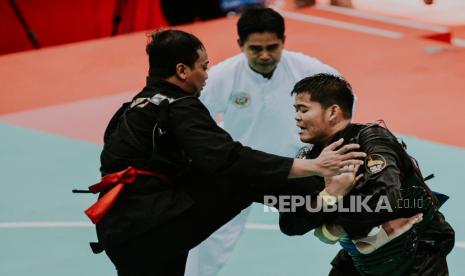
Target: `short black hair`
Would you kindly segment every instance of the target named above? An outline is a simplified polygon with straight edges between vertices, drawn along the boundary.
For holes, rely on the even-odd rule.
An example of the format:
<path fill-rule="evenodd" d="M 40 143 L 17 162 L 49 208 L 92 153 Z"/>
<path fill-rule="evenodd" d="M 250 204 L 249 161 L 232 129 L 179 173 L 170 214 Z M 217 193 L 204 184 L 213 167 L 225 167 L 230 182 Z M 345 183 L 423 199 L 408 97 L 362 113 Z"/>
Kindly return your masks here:
<path fill-rule="evenodd" d="M 278 38 L 284 40 L 284 35 L 285 29 L 284 18 L 277 12 L 270 8 L 264 8 L 254 7 L 245 10 L 240 17 L 237 23 L 237 31 L 241 45 L 245 42 L 250 34 L 255 33 L 262 33 L 267 32 L 276 34 Z"/>
<path fill-rule="evenodd" d="M 183 63 L 192 68 L 199 57 L 197 50 L 204 48 L 202 42 L 195 36 L 189 33 L 183 31 L 170 29 L 168 30 L 159 30 L 153 33 L 149 34 L 149 42 L 146 47 L 146 52 L 149 57 L 149 76 L 153 77 L 164 78 L 172 76 L 176 73 L 176 65 L 179 63 Z"/>
<path fill-rule="evenodd" d="M 324 73 L 320 73 L 303 79 L 296 83 L 290 95 L 297 94 L 307 93 L 311 95 L 311 101 L 320 103 L 322 107 L 326 108 L 334 104 L 338 105 L 340 107 L 345 118 L 352 118 L 352 112 L 354 101 L 354 96 L 351 85 L 341 77 L 335 75 Z"/>

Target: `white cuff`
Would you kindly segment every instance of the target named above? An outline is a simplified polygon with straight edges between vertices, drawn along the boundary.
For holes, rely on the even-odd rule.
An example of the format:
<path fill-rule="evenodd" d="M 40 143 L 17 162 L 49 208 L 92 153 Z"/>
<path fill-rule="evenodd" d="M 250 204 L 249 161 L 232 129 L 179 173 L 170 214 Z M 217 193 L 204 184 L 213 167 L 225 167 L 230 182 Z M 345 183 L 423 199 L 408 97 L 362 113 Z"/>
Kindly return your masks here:
<path fill-rule="evenodd" d="M 375 251 L 375 250 L 388 243 L 390 240 L 387 234 L 383 228 L 381 227 L 379 231 L 376 235 L 366 237 L 354 240 L 353 241 L 358 251 L 363 254 L 369 254 Z"/>
<path fill-rule="evenodd" d="M 323 201 L 326 205 L 332 206 L 336 204 L 338 199 L 337 198 L 336 196 L 330 194 L 325 190 L 327 189 L 323 189 L 318 195 Z"/>

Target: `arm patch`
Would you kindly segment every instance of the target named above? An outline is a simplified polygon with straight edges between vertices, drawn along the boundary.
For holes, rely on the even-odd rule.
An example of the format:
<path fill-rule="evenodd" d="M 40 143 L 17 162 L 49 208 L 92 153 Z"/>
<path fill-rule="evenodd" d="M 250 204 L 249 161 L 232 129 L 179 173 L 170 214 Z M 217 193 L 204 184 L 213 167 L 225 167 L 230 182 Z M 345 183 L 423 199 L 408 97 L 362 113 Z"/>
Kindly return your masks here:
<path fill-rule="evenodd" d="M 382 155 L 378 154 L 369 154 L 365 159 L 365 168 L 368 174 L 376 174 L 381 172 L 385 169 L 387 164 L 386 160 Z"/>

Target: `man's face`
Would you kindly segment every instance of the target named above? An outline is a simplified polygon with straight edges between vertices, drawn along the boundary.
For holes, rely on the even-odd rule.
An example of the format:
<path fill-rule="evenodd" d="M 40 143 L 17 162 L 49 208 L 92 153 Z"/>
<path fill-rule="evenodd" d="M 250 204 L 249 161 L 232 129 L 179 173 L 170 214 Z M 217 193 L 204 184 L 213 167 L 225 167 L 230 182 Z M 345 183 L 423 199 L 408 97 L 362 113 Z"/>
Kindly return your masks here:
<path fill-rule="evenodd" d="M 242 51 L 247 57 L 249 65 L 253 70 L 261 74 L 268 74 L 272 72 L 276 67 L 281 57 L 282 51 L 284 46 L 284 42 L 281 38 L 280 40 L 275 33 L 263 32 L 265 33 L 254 33 L 250 34 L 244 43 L 240 46 Z"/>
<path fill-rule="evenodd" d="M 199 95 L 201 90 L 205 85 L 206 80 L 208 77 L 207 71 L 209 60 L 205 49 L 203 48 L 198 50 L 197 51 L 199 57 L 195 63 L 194 62 L 193 68 L 188 68 L 188 73 L 186 79 L 186 83 L 188 86 L 191 93 L 195 95 Z"/>
<path fill-rule="evenodd" d="M 295 96 L 295 102 L 294 106 L 296 111 L 295 118 L 297 125 L 300 129 L 299 135 L 302 142 L 316 144 L 324 144 L 331 138 L 331 130 L 329 120 L 329 110 L 322 107 L 320 103 L 311 100 L 311 95 L 307 93 L 300 93 Z"/>

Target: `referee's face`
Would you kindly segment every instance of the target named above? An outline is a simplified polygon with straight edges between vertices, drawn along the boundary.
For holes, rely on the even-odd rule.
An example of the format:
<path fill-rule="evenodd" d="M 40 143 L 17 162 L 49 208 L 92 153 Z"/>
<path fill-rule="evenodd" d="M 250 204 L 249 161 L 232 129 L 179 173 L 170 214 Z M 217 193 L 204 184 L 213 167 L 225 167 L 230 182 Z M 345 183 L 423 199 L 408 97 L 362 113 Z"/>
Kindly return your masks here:
<path fill-rule="evenodd" d="M 273 72 L 277 65 L 281 57 L 282 52 L 284 45 L 284 41 L 278 37 L 275 33 L 263 32 L 265 33 L 251 33 L 244 42 L 238 41 L 242 51 L 247 57 L 249 65 L 253 70 L 261 74 L 269 74 Z"/>

